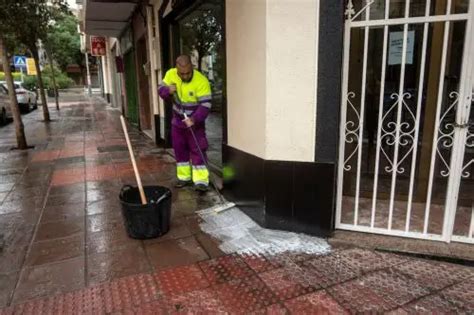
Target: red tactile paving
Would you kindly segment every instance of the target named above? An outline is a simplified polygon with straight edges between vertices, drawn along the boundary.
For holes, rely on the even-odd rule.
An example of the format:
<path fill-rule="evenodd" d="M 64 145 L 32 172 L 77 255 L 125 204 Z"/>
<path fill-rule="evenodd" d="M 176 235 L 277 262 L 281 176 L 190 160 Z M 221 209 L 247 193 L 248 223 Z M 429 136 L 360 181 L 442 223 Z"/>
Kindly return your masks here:
<path fill-rule="evenodd" d="M 438 264 L 431 262 L 416 260 L 414 260 L 400 265 L 396 267 L 396 270 L 413 278 L 418 282 L 429 288 L 438 290 L 466 279 L 474 276 L 474 271 L 470 268 L 448 264 Z"/>
<path fill-rule="evenodd" d="M 271 262 L 263 255 L 248 254 L 247 254 L 240 255 L 241 259 L 244 260 L 247 265 L 256 272 L 258 273 L 268 271 L 273 269 L 277 267 L 276 265 Z"/>
<path fill-rule="evenodd" d="M 280 304 L 274 304 L 265 308 L 252 312 L 248 313 L 250 314 L 255 315 L 286 315 L 290 314 L 290 313 L 287 308 Z"/>
<path fill-rule="evenodd" d="M 189 292 L 181 295 L 176 295 L 167 300 L 167 309 L 170 314 L 205 314 L 228 313 L 228 309 L 224 306 L 217 296 L 215 291 L 211 288 L 207 288 L 207 289 Z"/>
<path fill-rule="evenodd" d="M 382 271 L 373 273 L 358 279 L 358 281 L 368 287 L 376 294 L 394 308 L 398 306 L 401 306 L 414 300 L 429 294 L 429 290 L 423 287 L 415 281 L 407 277 L 392 271 Z"/>
<path fill-rule="evenodd" d="M 286 268 L 281 268 L 262 273 L 259 276 L 265 283 L 282 301 L 313 292 L 319 287 L 316 283 L 305 277 L 304 272 L 300 269 L 285 267 Z"/>
<path fill-rule="evenodd" d="M 356 277 L 357 273 L 345 264 L 343 260 L 335 256 L 331 255 L 327 255 L 303 262 L 301 265 L 308 275 L 312 275 L 311 281 L 317 281 L 317 284 L 324 288 L 326 288 L 335 284 L 343 282 Z"/>
<path fill-rule="evenodd" d="M 245 278 L 233 280 L 229 282 L 215 286 L 214 288 L 217 293 L 219 298 L 227 309 L 232 313 L 237 313 L 246 314 L 250 312 L 265 308 L 271 305 L 279 302 L 278 299 L 257 276 L 253 276 Z"/>
<path fill-rule="evenodd" d="M 217 258 L 212 260 L 198 263 L 199 265 L 204 272 L 207 278 L 211 284 L 221 283 L 253 275 L 253 271 L 238 257 L 233 255 L 231 256 L 225 256 Z"/>
<path fill-rule="evenodd" d="M 386 312 L 394 307 L 378 296 L 367 286 L 362 283 L 358 280 L 351 280 L 351 281 L 340 284 L 327 289 L 328 293 L 345 309 L 352 313 L 379 313 Z"/>
<path fill-rule="evenodd" d="M 285 302 L 285 305 L 291 313 L 296 314 L 348 314 L 333 298 L 323 291 L 317 292 L 302 296 Z"/>
<path fill-rule="evenodd" d="M 88 288 L 78 291 L 55 296 L 43 299 L 33 300 L 16 306 L 11 308 L 15 314 L 99 314 L 116 312 L 122 310 L 139 306 L 157 300 L 160 296 L 157 286 L 151 274 L 142 274 L 124 278 L 97 286 Z"/>
<path fill-rule="evenodd" d="M 440 292 L 440 295 L 452 302 L 456 307 L 463 308 L 474 314 L 474 278 L 470 278 L 470 279 L 466 281 L 448 288 Z"/>
<path fill-rule="evenodd" d="M 195 265 L 191 265 L 187 266 L 182 266 L 157 272 L 155 277 L 161 290 L 165 296 L 177 295 L 192 291 L 206 288 L 210 285 L 201 269 Z"/>
<path fill-rule="evenodd" d="M 409 314 L 460 314 L 465 312 L 468 310 L 463 309 L 438 295 L 431 295 L 403 306 L 403 310 L 404 310 Z"/>
<path fill-rule="evenodd" d="M 352 249 L 341 251 L 334 253 L 333 255 L 339 258 L 347 265 L 359 273 L 365 273 L 367 272 L 385 268 L 400 264 L 406 261 L 406 259 L 393 255 L 388 256 L 364 249 L 356 248 Z"/>

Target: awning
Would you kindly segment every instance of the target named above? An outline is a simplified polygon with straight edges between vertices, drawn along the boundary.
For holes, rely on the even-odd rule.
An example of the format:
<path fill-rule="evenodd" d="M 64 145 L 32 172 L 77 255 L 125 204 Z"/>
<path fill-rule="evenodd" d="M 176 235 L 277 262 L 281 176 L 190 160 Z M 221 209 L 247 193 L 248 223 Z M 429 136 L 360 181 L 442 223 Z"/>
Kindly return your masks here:
<path fill-rule="evenodd" d="M 84 0 L 84 31 L 87 35 L 98 35 L 110 37 L 118 37 L 127 24 L 139 1 L 140 0 Z"/>

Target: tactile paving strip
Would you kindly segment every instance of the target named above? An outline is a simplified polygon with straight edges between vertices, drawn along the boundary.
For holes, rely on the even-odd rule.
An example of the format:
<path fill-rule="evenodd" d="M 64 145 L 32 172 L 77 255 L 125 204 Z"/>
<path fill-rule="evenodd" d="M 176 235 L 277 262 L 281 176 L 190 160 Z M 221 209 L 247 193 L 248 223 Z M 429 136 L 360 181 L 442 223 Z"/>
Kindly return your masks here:
<path fill-rule="evenodd" d="M 310 281 L 309 277 L 305 276 L 304 271 L 299 268 L 284 267 L 259 274 L 259 276 L 265 283 L 281 300 L 285 300 L 310 293 L 314 291 L 319 287 L 315 281 Z"/>
<path fill-rule="evenodd" d="M 258 273 L 268 271 L 278 267 L 267 259 L 264 255 L 258 254 L 240 254 L 241 259 L 252 269 L 256 272 Z"/>
<path fill-rule="evenodd" d="M 319 286 L 326 288 L 338 283 L 344 282 L 357 276 L 357 273 L 344 263 L 344 261 L 336 256 L 332 255 L 323 256 L 303 262 L 301 265 L 308 273 L 308 275 L 312 275 L 311 281 L 317 281 Z"/>
<path fill-rule="evenodd" d="M 466 310 L 461 308 L 438 295 L 431 295 L 416 301 L 403 306 L 403 309 L 410 314 L 460 314 L 465 312 Z"/>
<path fill-rule="evenodd" d="M 191 265 L 187 266 L 183 266 L 161 271 L 156 273 L 155 277 L 162 292 L 166 296 L 181 294 L 191 291 L 198 290 L 206 288 L 210 285 L 201 269 L 196 265 Z"/>
<path fill-rule="evenodd" d="M 61 295 L 31 301 L 15 306 L 9 309 L 15 314 L 30 314 L 34 315 L 43 314 L 99 314 L 116 312 L 127 308 L 131 308 L 157 300 L 160 296 L 157 286 L 151 274 L 140 274 L 119 279 L 112 282 Z"/>
<path fill-rule="evenodd" d="M 374 293 L 369 287 L 359 283 L 359 280 L 351 280 L 351 281 L 340 284 L 327 289 L 328 293 L 345 309 L 353 313 L 383 313 L 393 308 L 392 306 Z"/>
<path fill-rule="evenodd" d="M 253 275 L 254 273 L 239 257 L 234 255 L 230 255 L 199 263 L 199 265 L 204 272 L 207 278 L 211 284 L 222 283 L 235 279 L 239 279 L 245 277 Z"/>
<path fill-rule="evenodd" d="M 363 249 L 355 248 L 351 249 L 339 251 L 332 254 L 333 255 L 341 259 L 341 260 L 355 271 L 360 274 L 385 268 L 400 264 L 406 261 L 400 257 L 393 255 L 390 256 L 390 258 L 386 255 L 377 253 Z"/>
<path fill-rule="evenodd" d="M 348 314 L 332 297 L 330 297 L 327 293 L 323 291 L 317 292 L 302 296 L 285 302 L 285 305 L 292 314 Z"/>
<path fill-rule="evenodd" d="M 376 294 L 394 308 L 398 306 L 401 306 L 414 300 L 429 294 L 429 290 L 425 288 L 415 281 L 405 276 L 392 271 L 378 271 L 380 272 L 373 273 L 359 279 L 358 281 L 368 287 Z"/>
<path fill-rule="evenodd" d="M 241 313 L 246 314 L 269 306 L 278 302 L 279 302 L 277 298 L 266 286 L 263 281 L 256 276 L 234 280 L 227 283 L 221 284 L 214 287 L 220 299 L 227 309 L 232 313 Z"/>
<path fill-rule="evenodd" d="M 435 264 L 437 263 L 418 260 L 414 260 L 400 265 L 396 267 L 396 270 L 413 278 L 418 282 L 429 288 L 438 290 L 466 279 L 470 277 L 474 276 L 474 271 L 469 268 L 448 264 Z"/>
<path fill-rule="evenodd" d="M 447 299 L 457 306 L 465 309 L 474 314 L 474 278 L 470 278 L 470 279 L 462 283 L 453 286 L 440 292 L 440 295 Z"/>
<path fill-rule="evenodd" d="M 170 298 L 166 300 L 168 305 L 168 310 L 170 314 L 207 314 L 226 313 L 228 311 L 222 303 L 218 298 L 215 291 L 211 288 L 207 288 L 207 289 L 189 292 L 181 295 L 175 295 Z"/>

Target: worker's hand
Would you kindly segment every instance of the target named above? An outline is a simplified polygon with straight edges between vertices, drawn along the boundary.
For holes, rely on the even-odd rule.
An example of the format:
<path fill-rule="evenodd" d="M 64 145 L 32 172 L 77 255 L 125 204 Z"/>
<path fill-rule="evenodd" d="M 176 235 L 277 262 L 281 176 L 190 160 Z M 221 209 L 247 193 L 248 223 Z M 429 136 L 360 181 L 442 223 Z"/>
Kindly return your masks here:
<path fill-rule="evenodd" d="M 194 120 L 193 122 L 192 118 L 188 118 L 190 117 L 187 118 L 182 121 L 186 124 L 186 126 L 189 128 L 193 126 L 194 124 Z"/>
<path fill-rule="evenodd" d="M 177 90 L 176 85 L 172 85 L 168 86 L 168 89 L 170 94 L 174 94 L 176 91 Z"/>

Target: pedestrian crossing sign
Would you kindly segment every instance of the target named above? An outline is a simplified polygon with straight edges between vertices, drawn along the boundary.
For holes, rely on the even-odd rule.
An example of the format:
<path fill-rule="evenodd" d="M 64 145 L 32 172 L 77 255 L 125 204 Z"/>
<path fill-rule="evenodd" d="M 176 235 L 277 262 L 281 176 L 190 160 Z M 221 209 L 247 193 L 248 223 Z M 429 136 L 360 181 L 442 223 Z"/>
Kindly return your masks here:
<path fill-rule="evenodd" d="M 17 67 L 26 67 L 27 63 L 26 62 L 26 57 L 24 56 L 14 56 L 14 66 Z"/>

